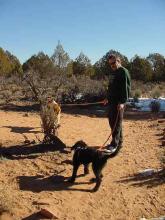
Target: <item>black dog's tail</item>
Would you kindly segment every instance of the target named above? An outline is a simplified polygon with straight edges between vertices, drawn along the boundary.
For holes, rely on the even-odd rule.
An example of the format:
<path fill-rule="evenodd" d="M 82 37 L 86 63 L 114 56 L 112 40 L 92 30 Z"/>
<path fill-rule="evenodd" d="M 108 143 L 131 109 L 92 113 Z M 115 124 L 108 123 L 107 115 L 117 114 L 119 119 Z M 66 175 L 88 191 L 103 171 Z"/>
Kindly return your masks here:
<path fill-rule="evenodd" d="M 108 153 L 103 151 L 103 154 L 106 159 L 112 158 L 116 156 L 119 152 L 121 148 L 122 147 L 118 147 L 115 152 L 114 152 L 111 154 Z"/>

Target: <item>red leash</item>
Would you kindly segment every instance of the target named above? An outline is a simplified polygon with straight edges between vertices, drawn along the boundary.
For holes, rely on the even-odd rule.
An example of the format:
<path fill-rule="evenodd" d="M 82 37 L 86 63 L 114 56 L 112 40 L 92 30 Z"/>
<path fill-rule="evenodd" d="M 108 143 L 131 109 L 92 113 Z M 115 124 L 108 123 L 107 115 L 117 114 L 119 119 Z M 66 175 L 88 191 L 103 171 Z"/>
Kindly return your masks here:
<path fill-rule="evenodd" d="M 105 145 L 108 141 L 112 135 L 116 127 L 117 122 L 120 110 L 118 108 L 118 110 L 115 122 L 113 129 L 112 129 L 110 134 L 107 139 L 104 143 L 99 149 L 100 150 L 105 147 Z"/>

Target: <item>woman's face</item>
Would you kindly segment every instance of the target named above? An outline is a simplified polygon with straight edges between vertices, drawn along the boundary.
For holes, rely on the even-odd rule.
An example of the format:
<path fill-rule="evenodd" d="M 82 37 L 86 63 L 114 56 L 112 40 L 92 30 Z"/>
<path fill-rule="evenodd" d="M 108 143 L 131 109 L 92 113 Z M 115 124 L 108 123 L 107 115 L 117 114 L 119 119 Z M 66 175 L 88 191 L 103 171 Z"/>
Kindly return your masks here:
<path fill-rule="evenodd" d="M 109 63 L 111 67 L 111 68 L 113 71 L 117 70 L 120 65 L 120 61 L 115 58 L 111 58 L 110 60 L 109 58 Z"/>
<path fill-rule="evenodd" d="M 52 102 L 52 97 L 47 97 L 47 101 L 48 103 Z"/>

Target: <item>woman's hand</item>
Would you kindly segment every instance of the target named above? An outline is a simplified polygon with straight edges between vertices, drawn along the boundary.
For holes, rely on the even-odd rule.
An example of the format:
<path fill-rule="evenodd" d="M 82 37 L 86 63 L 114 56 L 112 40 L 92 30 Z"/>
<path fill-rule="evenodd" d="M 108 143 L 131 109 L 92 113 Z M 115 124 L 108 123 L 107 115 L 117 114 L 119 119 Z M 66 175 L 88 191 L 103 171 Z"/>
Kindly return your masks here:
<path fill-rule="evenodd" d="M 123 110 L 125 106 L 124 104 L 118 104 L 118 110 Z"/>
<path fill-rule="evenodd" d="M 108 103 L 108 99 L 104 99 L 103 101 L 103 105 L 109 104 Z"/>

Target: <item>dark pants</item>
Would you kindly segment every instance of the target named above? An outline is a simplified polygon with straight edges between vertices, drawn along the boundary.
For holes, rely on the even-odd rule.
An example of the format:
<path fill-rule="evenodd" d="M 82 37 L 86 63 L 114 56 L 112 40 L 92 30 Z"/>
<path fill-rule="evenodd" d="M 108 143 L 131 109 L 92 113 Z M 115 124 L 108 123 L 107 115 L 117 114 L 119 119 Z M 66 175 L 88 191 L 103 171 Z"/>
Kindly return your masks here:
<path fill-rule="evenodd" d="M 112 135 L 112 139 L 111 143 L 113 146 L 117 146 L 122 144 L 123 140 L 122 123 L 124 110 L 120 110 L 118 114 L 117 104 L 110 104 L 108 108 L 108 114 L 109 124 L 111 128 L 112 132 L 113 131 Z M 116 126 L 115 124 L 116 122 Z"/>

